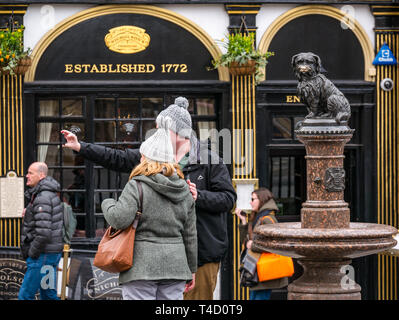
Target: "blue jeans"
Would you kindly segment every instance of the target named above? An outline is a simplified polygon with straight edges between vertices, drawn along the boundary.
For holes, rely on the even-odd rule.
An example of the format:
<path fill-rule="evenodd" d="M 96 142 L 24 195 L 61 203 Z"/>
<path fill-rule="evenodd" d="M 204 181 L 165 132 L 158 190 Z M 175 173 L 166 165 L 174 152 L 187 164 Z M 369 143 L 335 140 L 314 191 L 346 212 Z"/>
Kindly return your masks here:
<path fill-rule="evenodd" d="M 269 300 L 271 295 L 271 289 L 266 289 L 264 290 L 250 290 L 249 292 L 250 296 L 249 299 L 252 300 Z"/>
<path fill-rule="evenodd" d="M 21 300 L 34 300 L 38 290 L 40 290 L 40 296 L 41 300 L 59 300 L 57 295 L 56 284 L 57 267 L 61 257 L 61 253 L 42 253 L 36 260 L 29 257 L 26 259 L 27 268 L 22 285 L 19 292 L 18 299 Z"/>

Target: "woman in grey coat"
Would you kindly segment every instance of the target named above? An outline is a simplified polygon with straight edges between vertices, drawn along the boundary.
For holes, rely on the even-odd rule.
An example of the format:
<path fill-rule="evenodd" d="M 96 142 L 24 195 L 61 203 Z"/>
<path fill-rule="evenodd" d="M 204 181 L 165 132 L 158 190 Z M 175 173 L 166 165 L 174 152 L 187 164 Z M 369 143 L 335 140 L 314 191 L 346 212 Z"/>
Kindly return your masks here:
<path fill-rule="evenodd" d="M 125 229 L 133 222 L 138 206 L 139 196 L 137 181 L 142 182 L 143 194 L 143 212 L 136 231 L 133 265 L 129 270 L 120 273 L 119 280 L 122 290 L 123 300 L 182 300 L 184 291 L 191 290 L 195 284 L 195 273 L 197 269 L 197 241 L 195 204 L 188 185 L 174 160 L 173 151 L 169 135 L 170 118 L 157 117 L 158 130 L 141 145 L 140 151 L 142 155 L 141 163 L 131 172 L 130 179 L 118 200 L 107 199 L 102 202 L 102 208 L 106 221 L 115 229 Z"/>

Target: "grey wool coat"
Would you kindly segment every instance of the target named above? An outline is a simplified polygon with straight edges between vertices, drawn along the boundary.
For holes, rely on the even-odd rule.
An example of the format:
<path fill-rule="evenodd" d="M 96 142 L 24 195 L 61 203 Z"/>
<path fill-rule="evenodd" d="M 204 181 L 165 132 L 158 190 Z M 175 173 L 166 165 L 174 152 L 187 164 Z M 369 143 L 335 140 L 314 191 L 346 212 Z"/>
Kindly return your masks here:
<path fill-rule="evenodd" d="M 143 212 L 136 231 L 134 251 L 133 266 L 128 270 L 120 273 L 119 280 L 121 284 L 136 280 L 159 280 L 163 279 L 184 280 L 190 280 L 197 269 L 197 240 L 195 203 L 185 180 L 179 178 L 176 173 L 169 178 L 162 174 L 158 174 L 151 176 L 142 175 L 134 177 L 127 183 L 118 200 L 106 199 L 102 202 L 102 209 L 105 218 L 109 225 L 117 229 L 126 229 L 133 221 L 138 207 L 139 195 L 136 180 L 142 182 L 143 194 Z"/>

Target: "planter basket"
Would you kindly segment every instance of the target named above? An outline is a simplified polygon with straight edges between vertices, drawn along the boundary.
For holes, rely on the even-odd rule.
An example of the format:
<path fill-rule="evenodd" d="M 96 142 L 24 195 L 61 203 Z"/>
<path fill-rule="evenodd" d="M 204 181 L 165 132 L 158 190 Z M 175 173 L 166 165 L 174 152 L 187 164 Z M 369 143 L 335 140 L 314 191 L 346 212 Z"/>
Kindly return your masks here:
<path fill-rule="evenodd" d="M 27 57 L 20 59 L 17 66 L 13 70 L 16 75 L 24 75 L 28 70 L 32 63 L 32 59 L 30 57 Z M 0 72 L 2 75 L 6 75 L 10 74 L 10 71 L 8 70 L 0 70 Z"/>
<path fill-rule="evenodd" d="M 241 65 L 236 62 L 232 62 L 229 67 L 229 72 L 233 75 L 237 76 L 244 75 L 249 75 L 254 74 L 256 70 L 256 65 L 255 67 L 256 62 L 254 60 L 250 60 L 245 64 L 241 64 Z"/>
<path fill-rule="evenodd" d="M 24 75 L 28 70 L 32 63 L 32 59 L 29 57 L 25 57 L 20 60 L 17 66 L 14 70 L 15 74 L 19 74 Z"/>

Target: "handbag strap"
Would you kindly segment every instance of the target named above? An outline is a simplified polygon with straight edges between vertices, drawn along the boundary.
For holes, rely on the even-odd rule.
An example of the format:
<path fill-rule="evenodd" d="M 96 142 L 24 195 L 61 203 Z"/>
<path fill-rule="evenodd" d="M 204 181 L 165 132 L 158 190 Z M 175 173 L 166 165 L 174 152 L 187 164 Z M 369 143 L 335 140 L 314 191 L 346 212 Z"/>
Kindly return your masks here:
<path fill-rule="evenodd" d="M 139 194 L 139 198 L 138 209 L 132 225 L 133 228 L 136 229 L 140 218 L 142 213 L 143 196 L 143 192 L 141 182 L 136 180 L 137 185 Z"/>
<path fill-rule="evenodd" d="M 275 221 L 268 215 L 273 212 L 275 211 L 271 210 L 269 211 L 263 216 L 259 218 L 262 223 L 265 218 L 269 218 L 272 222 L 274 225 Z M 252 222 L 250 223 L 248 223 L 248 229 L 249 239 L 252 240 L 253 238 L 253 227 Z"/>

